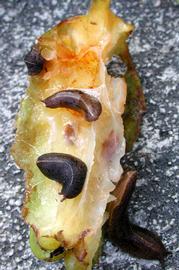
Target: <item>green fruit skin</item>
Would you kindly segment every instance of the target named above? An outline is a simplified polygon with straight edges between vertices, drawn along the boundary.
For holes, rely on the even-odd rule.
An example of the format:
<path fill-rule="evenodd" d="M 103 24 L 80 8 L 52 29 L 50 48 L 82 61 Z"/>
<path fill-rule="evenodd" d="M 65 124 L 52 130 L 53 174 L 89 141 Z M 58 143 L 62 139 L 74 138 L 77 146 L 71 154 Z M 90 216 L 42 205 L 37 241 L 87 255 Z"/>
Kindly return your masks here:
<path fill-rule="evenodd" d="M 30 239 L 29 241 L 32 252 L 36 258 L 37 257 L 40 260 L 49 261 L 47 262 L 52 262 L 57 261 L 63 258 L 65 254 L 65 251 L 64 253 L 57 256 L 55 256 L 52 258 L 50 258 L 50 253 L 55 249 L 51 250 L 48 250 L 48 251 L 41 248 L 37 240 L 35 233 L 31 227 L 30 232 Z"/>

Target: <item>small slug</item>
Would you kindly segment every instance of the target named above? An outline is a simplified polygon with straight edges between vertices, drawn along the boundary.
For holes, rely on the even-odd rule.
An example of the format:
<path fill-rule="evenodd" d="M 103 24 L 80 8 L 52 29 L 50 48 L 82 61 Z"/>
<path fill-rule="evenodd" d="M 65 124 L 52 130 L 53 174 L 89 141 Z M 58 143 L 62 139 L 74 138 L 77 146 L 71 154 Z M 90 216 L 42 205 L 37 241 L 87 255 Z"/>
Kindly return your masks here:
<path fill-rule="evenodd" d="M 26 54 L 26 57 L 25 55 L 24 60 L 28 70 L 28 74 L 31 76 L 39 74 L 42 70 L 44 65 L 45 60 L 41 55 L 37 47 L 38 46 L 33 46 L 30 52 Z"/>
<path fill-rule="evenodd" d="M 64 253 L 65 250 L 64 247 L 60 247 L 50 253 L 50 258 L 52 258 L 61 254 Z"/>
<path fill-rule="evenodd" d="M 76 111 L 82 111 L 84 114 L 86 120 L 90 122 L 92 121 L 96 121 L 99 117 L 102 111 L 102 107 L 100 102 L 95 97 L 85 93 L 79 90 L 64 90 L 58 92 L 51 96 L 47 98 L 43 101 L 45 103 L 46 107 L 53 108 L 57 108 L 61 107 L 68 108 L 72 109 Z"/>
<path fill-rule="evenodd" d="M 83 186 L 85 182 L 87 171 L 87 167 L 85 163 L 79 159 L 73 156 L 68 154 L 58 153 L 49 153 L 42 155 L 37 159 L 37 163 L 36 163 L 41 172 L 47 177 L 52 180 L 54 180 L 58 182 L 63 185 L 60 195 L 61 193 L 64 197 L 64 199 L 67 198 L 69 199 L 77 196 L 81 193 Z"/>
<path fill-rule="evenodd" d="M 113 56 L 110 61 L 106 64 L 107 72 L 110 76 L 117 78 L 118 77 L 123 77 L 125 74 L 127 70 L 127 66 L 126 65 L 119 56 Z"/>
<path fill-rule="evenodd" d="M 75 125 L 71 123 L 67 123 L 64 127 L 64 134 L 63 132 L 65 140 L 68 143 L 66 144 L 73 145 L 74 145 L 76 140 L 77 140 L 77 136 L 76 132 L 77 133 Z"/>

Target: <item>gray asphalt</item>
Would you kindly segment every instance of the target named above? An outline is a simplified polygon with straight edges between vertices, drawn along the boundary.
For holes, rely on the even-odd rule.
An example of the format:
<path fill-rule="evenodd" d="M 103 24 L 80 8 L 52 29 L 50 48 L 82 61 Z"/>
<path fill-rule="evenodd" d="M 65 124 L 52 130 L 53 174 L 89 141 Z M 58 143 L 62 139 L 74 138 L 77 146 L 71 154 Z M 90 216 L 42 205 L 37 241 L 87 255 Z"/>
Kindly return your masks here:
<path fill-rule="evenodd" d="M 178 139 L 179 135 L 179 119 L 178 115 L 179 103 L 179 9 L 177 1 L 161 0 L 114 0 L 112 7 L 115 12 L 127 20 L 135 24 L 136 30 L 130 41 L 130 49 L 140 75 L 146 98 L 148 110 L 144 117 L 141 135 L 133 151 L 124 159 L 127 166 L 137 169 L 139 174 L 137 187 L 130 205 L 130 211 L 131 220 L 158 233 L 163 240 L 166 246 L 173 254 L 166 261 L 163 269 L 157 261 L 148 261 L 135 259 L 123 253 L 107 241 L 99 265 L 94 268 L 98 270 L 146 270 L 150 269 L 155 270 L 165 269 L 170 270 L 179 270 L 179 185 L 178 181 L 179 149 Z M 0 189 L 0 270 L 55 270 L 63 269 L 63 264 L 56 263 L 51 265 L 37 260 L 32 256 L 28 242 L 28 227 L 21 218 L 20 209 L 23 201 L 24 185 L 23 175 L 16 166 L 10 156 L 9 149 L 14 137 L 14 120 L 19 106 L 19 102 L 24 94 L 27 83 L 27 71 L 23 62 L 23 57 L 38 36 L 66 17 L 85 12 L 89 4 L 89 0 L 51 0 L 28 0 L 18 0 L 10 1 L 0 0 L 0 53 L 1 57 L 0 70 Z"/>

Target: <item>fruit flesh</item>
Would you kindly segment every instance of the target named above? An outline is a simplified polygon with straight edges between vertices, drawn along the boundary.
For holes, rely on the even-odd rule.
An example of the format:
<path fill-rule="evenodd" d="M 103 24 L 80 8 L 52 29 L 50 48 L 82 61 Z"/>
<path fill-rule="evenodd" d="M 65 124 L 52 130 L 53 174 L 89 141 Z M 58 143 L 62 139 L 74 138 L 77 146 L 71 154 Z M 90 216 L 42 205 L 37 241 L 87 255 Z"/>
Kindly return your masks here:
<path fill-rule="evenodd" d="M 27 94 L 21 105 L 21 109 L 17 119 L 17 131 L 15 144 L 12 149 L 13 155 L 17 163 L 26 172 L 26 195 L 23 213 L 25 220 L 34 230 L 38 246 L 44 247 L 50 246 L 56 248 L 56 241 L 66 249 L 65 258 L 66 268 L 70 270 L 77 269 L 91 269 L 93 258 L 98 248 L 101 237 L 101 227 L 107 217 L 105 211 L 107 203 L 111 200 L 110 193 L 115 187 L 113 183 L 118 181 L 122 172 L 120 161 L 125 152 L 125 142 L 122 116 L 126 101 L 127 87 L 125 79 L 119 78 L 113 78 L 107 74 L 105 64 L 114 53 L 124 54 L 127 48 L 126 39 L 134 27 L 115 16 L 109 9 L 109 1 L 95 0 L 87 16 L 80 16 L 64 21 L 39 38 L 37 45 L 45 61 L 45 66 L 39 75 L 31 77 Z M 62 202 L 59 194 L 61 186 L 45 177 L 37 168 L 36 161 L 39 156 L 51 152 L 57 152 L 71 154 L 81 159 L 88 166 L 88 173 L 82 193 L 73 199 Z M 102 105 L 102 113 L 97 121 L 89 123 L 77 112 L 63 108 L 53 110 L 46 108 L 41 101 L 58 91 L 67 89 L 78 89 L 98 98 Z M 73 128 L 76 136 L 72 144 L 66 140 L 65 127 L 70 124 Z M 103 155 L 104 147 L 109 140 L 112 133 L 114 142 L 113 151 L 104 150 L 109 156 Z M 40 242 L 48 237 L 48 243 Z"/>

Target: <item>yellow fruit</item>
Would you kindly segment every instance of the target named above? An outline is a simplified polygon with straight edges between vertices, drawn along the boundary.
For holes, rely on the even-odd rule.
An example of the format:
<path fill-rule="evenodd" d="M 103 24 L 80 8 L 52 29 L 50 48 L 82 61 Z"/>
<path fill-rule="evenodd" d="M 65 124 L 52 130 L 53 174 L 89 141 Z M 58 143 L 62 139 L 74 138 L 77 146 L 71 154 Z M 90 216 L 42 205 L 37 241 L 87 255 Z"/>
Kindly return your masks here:
<path fill-rule="evenodd" d="M 124 78 L 113 78 L 107 73 L 106 64 L 113 54 L 118 54 L 124 57 L 128 52 L 126 40 L 133 29 L 132 25 L 126 23 L 111 12 L 109 8 L 110 1 L 102 0 L 94 0 L 87 15 L 71 18 L 62 22 L 40 37 L 35 49 L 35 57 L 38 57 L 37 49 L 41 58 L 39 66 L 35 68 L 31 63 L 27 63 L 31 73 L 30 84 L 25 97 L 22 102 L 16 125 L 17 129 L 16 139 L 12 149 L 12 153 L 18 165 L 25 171 L 26 179 L 26 196 L 24 204 L 23 216 L 26 222 L 36 230 L 31 239 L 31 245 L 35 254 L 39 247 L 47 250 L 56 249 L 62 244 L 65 249 L 65 262 L 67 270 L 91 269 L 93 258 L 97 252 L 101 237 L 101 227 L 107 218 L 106 205 L 111 200 L 110 193 L 115 187 L 114 182 L 119 181 L 122 171 L 120 160 L 125 152 L 124 130 L 122 116 L 126 102 L 127 86 Z M 68 154 L 80 159 L 86 164 L 88 171 L 82 192 L 75 198 L 62 201 L 62 196 L 58 194 L 61 190 L 62 185 L 45 177 L 37 167 L 36 162 L 39 156 L 51 152 Z M 77 89 L 98 99 L 102 106 L 102 112 L 97 121 L 87 122 L 81 113 L 68 108 L 47 108 L 42 101 L 53 94 L 66 89 Z M 69 125 L 72 136 L 69 141 Z M 40 253 L 40 260 L 44 255 Z"/>

